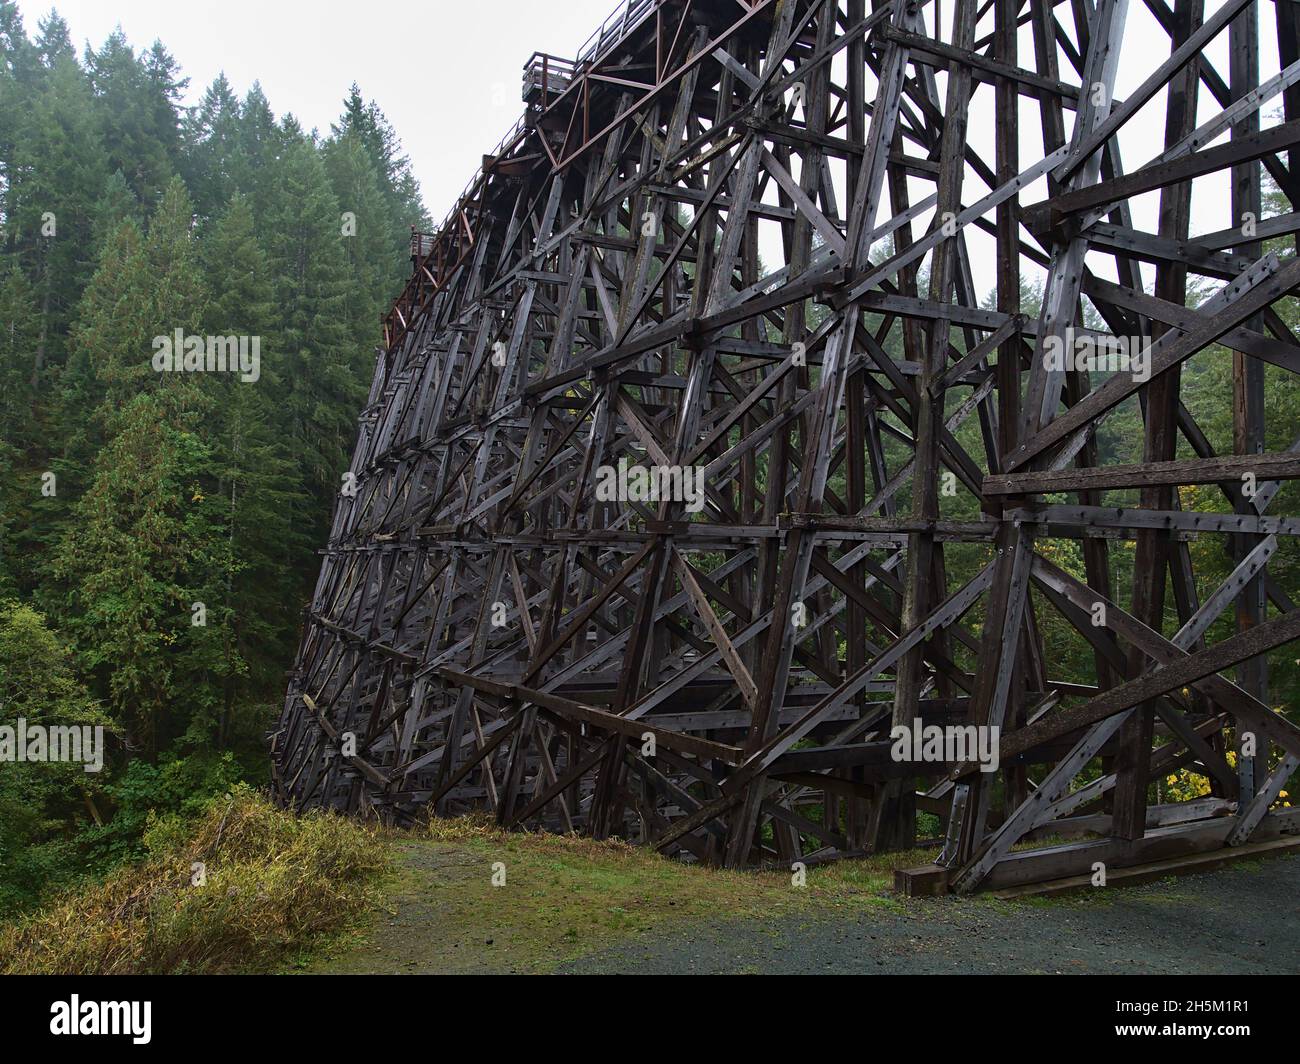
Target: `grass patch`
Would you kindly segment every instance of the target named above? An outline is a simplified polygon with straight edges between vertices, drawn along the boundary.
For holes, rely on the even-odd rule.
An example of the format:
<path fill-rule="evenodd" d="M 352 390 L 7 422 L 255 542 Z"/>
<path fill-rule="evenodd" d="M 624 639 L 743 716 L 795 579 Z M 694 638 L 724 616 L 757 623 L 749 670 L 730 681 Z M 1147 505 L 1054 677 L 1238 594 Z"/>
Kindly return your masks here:
<path fill-rule="evenodd" d="M 841 907 L 898 907 L 890 892 L 893 868 L 921 864 L 933 857 L 931 851 L 884 855 L 866 860 L 839 862 L 807 871 L 807 887 L 795 888 L 790 872 L 733 872 L 683 864 L 622 842 L 502 831 L 488 818 L 433 820 L 422 832 L 390 833 L 391 844 L 401 852 L 400 870 L 382 907 L 388 911 L 349 945 L 311 968 L 322 971 L 545 971 L 607 945 L 632 939 L 665 925 L 694 921 L 827 914 Z M 505 886 L 493 886 L 494 865 L 504 865 Z"/>
<path fill-rule="evenodd" d="M 379 878 L 388 866 L 388 853 L 377 831 L 338 817 L 318 813 L 300 818 L 278 809 L 245 786 L 212 803 L 198 821 L 187 824 L 173 817 L 158 821 L 146 834 L 147 857 L 142 863 L 115 871 L 102 883 L 70 891 L 21 922 L 0 930 L 0 973 L 100 975 L 137 974 L 213 974 L 268 971 L 327 935 L 344 929 L 375 902 Z M 206 881 L 201 887 L 191 883 L 196 862 L 205 865 Z"/>

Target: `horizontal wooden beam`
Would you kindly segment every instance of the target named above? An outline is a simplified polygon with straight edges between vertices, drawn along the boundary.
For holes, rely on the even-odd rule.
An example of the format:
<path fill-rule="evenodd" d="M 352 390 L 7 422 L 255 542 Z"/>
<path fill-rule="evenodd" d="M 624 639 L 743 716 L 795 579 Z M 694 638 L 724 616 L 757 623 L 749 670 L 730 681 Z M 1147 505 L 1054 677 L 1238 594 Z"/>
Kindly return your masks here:
<path fill-rule="evenodd" d="M 1267 454 L 1222 456 L 1206 459 L 1194 459 L 1115 466 L 1104 466 L 995 475 L 984 478 L 983 493 L 989 496 L 1019 496 L 1065 492 L 1089 492 L 1163 485 L 1175 486 L 1227 482 L 1235 482 L 1239 487 L 1246 477 L 1253 477 L 1255 483 L 1300 479 L 1300 453 L 1285 452 Z"/>

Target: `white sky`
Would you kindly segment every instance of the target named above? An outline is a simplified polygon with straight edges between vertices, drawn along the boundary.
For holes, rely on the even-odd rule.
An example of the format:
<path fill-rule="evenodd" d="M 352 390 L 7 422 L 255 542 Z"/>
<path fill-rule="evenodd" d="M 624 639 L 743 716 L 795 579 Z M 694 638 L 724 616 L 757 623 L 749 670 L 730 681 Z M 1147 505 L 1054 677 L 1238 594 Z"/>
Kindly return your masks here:
<path fill-rule="evenodd" d="M 367 99 L 375 99 L 399 133 L 435 221 L 442 218 L 487 154 L 522 114 L 521 81 L 523 64 L 535 50 L 570 57 L 617 5 L 617 0 L 313 0 L 309 3 L 282 0 L 18 0 L 28 35 L 34 38 L 39 20 L 54 6 L 67 22 L 79 55 L 89 39 L 97 48 L 119 23 L 137 50 L 160 38 L 190 78 L 190 104 L 222 70 L 241 97 L 259 79 L 277 116 L 292 112 L 305 127 L 328 133 L 351 83 L 356 80 Z"/>

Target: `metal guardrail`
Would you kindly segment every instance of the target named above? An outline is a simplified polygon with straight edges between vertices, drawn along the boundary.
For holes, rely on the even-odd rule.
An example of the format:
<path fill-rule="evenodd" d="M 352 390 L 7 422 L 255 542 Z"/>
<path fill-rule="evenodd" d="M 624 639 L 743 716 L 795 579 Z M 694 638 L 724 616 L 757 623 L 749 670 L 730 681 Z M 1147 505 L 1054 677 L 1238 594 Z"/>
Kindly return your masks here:
<path fill-rule="evenodd" d="M 621 41 L 628 31 L 637 25 L 643 16 L 654 10 L 661 0 L 625 0 L 607 18 L 598 30 L 593 33 L 578 51 L 577 64 L 588 62 L 597 58 L 606 50 Z"/>

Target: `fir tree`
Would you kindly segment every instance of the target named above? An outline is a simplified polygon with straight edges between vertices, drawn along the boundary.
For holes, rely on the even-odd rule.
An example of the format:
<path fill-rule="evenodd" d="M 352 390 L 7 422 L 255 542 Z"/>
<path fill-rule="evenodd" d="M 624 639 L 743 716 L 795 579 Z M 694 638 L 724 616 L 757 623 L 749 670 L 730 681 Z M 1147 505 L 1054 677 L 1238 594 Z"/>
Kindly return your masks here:
<path fill-rule="evenodd" d="M 137 198 L 149 208 L 156 204 L 179 159 L 179 117 L 177 103 L 183 82 L 176 79 L 174 63 L 158 45 L 139 59 L 119 28 L 113 33 L 99 50 L 87 49 L 85 57 L 110 170 L 121 169 Z"/>
<path fill-rule="evenodd" d="M 66 417 L 63 427 L 71 440 L 76 438 L 76 425 L 97 409 L 111 391 L 117 401 L 130 397 L 151 370 L 152 339 L 159 334 L 154 311 L 154 295 L 144 237 L 133 219 L 119 224 L 102 247 L 98 266 L 84 294 L 72 332 L 71 351 L 62 400 Z"/>
<path fill-rule="evenodd" d="M 317 515 L 322 519 L 344 469 L 358 405 L 364 398 L 364 365 L 353 344 L 347 314 L 347 268 L 343 253 L 339 206 L 316 148 L 302 138 L 289 146 L 277 174 L 276 193 L 261 224 L 267 238 L 280 329 L 275 341 L 281 358 L 282 414 L 306 483 L 322 506 Z"/>
<path fill-rule="evenodd" d="M 409 159 L 403 152 L 399 138 L 384 114 L 375 102 L 364 102 L 359 86 L 353 83 L 344 104 L 344 112 L 332 130 L 337 138 L 352 136 L 360 141 L 375 167 L 389 215 L 392 246 L 399 254 L 398 262 L 406 256 L 402 250 L 408 242 L 411 227 L 427 231 L 433 224 L 421 201 L 418 183 L 413 175 Z"/>
<path fill-rule="evenodd" d="M 31 416 L 33 404 L 36 351 L 40 335 L 40 319 L 35 292 L 25 275 L 15 264 L 0 279 L 0 439 L 23 449 L 32 442 L 31 435 L 34 429 Z"/>
<path fill-rule="evenodd" d="M 89 93 L 82 72 L 73 59 L 64 55 L 43 75 L 24 118 L 12 176 L 11 219 L 13 246 L 38 289 L 43 327 L 35 365 L 38 387 L 46 365 L 60 365 L 65 359 L 64 337 L 84 285 L 84 272 L 78 268 L 92 239 L 92 210 L 102 190 L 105 158 L 91 110 Z"/>
<path fill-rule="evenodd" d="M 130 189 L 122 172 L 118 169 L 106 180 L 102 193 L 94 208 L 92 218 L 92 232 L 93 254 L 87 261 L 90 271 L 94 269 L 100 251 L 109 237 L 124 222 L 133 220 L 138 226 L 142 224 L 138 201 Z"/>
<path fill-rule="evenodd" d="M 14 562 L 29 551 L 33 511 L 38 497 L 39 472 L 31 456 L 36 428 L 31 417 L 34 393 L 32 379 L 40 328 L 34 292 L 24 273 L 13 265 L 0 281 L 0 594 L 8 594 L 19 588 L 29 593 L 37 574 L 29 567 Z"/>
<path fill-rule="evenodd" d="M 0 250 L 10 251 L 14 234 L 12 229 L 14 173 L 21 128 L 34 88 L 39 59 L 26 34 L 21 14 L 14 0 L 0 0 Z"/>
<path fill-rule="evenodd" d="M 221 74 L 206 90 L 198 106 L 187 114 L 183 129 L 185 148 L 185 177 L 196 203 L 196 210 L 203 217 L 212 217 L 225 208 L 231 196 L 240 190 L 240 134 L 241 126 L 240 103 L 225 76 Z"/>
<path fill-rule="evenodd" d="M 392 253 L 392 228 L 375 170 L 359 138 L 349 133 L 325 144 L 323 156 L 333 189 L 344 212 L 343 250 L 352 276 L 346 303 L 355 343 L 362 350 L 376 343 L 379 321 L 397 287 L 395 274 L 402 261 Z"/>
<path fill-rule="evenodd" d="M 186 333 L 197 331 L 203 316 L 207 297 L 200 267 L 193 204 L 183 181 L 175 176 L 167 186 L 158 207 L 150 221 L 146 251 L 153 282 L 154 312 L 158 335 L 172 335 L 179 329 Z"/>
<path fill-rule="evenodd" d="M 44 886 L 101 861 L 136 853 L 147 808 L 181 809 L 193 795 L 228 785 L 231 763 L 213 751 L 263 754 L 264 733 L 298 636 L 302 615 L 368 383 L 379 318 L 406 277 L 410 225 L 429 226 L 401 143 L 378 107 L 353 90 L 332 136 L 324 141 L 289 115 L 279 122 L 258 84 L 241 100 L 220 76 L 188 114 L 180 106 L 185 80 L 162 44 L 134 50 L 120 30 L 78 60 L 65 20 L 51 12 L 29 41 L 15 0 L 0 0 L 0 703 L 24 647 L 38 647 L 51 664 L 65 641 L 76 653 L 24 690 L 47 693 L 65 721 L 77 720 L 63 695 L 98 702 L 121 721 L 135 758 L 96 803 L 69 789 L 0 788 L 0 901 L 31 902 Z M 260 339 L 260 380 L 250 385 L 231 373 L 157 373 L 152 365 L 156 337 L 192 334 Z M 11 861 L 16 846 L 34 857 Z M 75 842 L 49 835 L 78 832 Z"/>
<path fill-rule="evenodd" d="M 277 168 L 286 146 L 286 138 L 276 122 L 274 115 L 259 83 L 255 83 L 241 103 L 234 171 L 235 183 L 238 190 L 249 197 L 256 218 L 261 222 L 266 215 L 270 202 L 275 195 Z"/>
<path fill-rule="evenodd" d="M 65 60 L 76 61 L 76 55 L 68 24 L 57 11 L 52 10 L 46 17 L 39 22 L 35 48 L 41 63 L 46 69 L 52 69 L 60 62 Z"/>
<path fill-rule="evenodd" d="M 278 681 L 283 662 L 291 652 L 301 580 L 301 561 L 312 554 L 296 516 L 306 501 L 298 488 L 298 472 L 289 449 L 274 426 L 272 397 L 277 390 L 276 353 L 263 346 L 261 379 L 253 385 L 226 377 L 207 382 L 214 393 L 215 432 L 210 442 L 230 547 L 224 606 L 228 613 L 225 674 L 227 678 L 217 730 L 219 744 L 225 745 L 238 725 L 239 712 L 257 704 L 258 696 Z M 269 263 L 258 242 L 251 210 L 245 197 L 236 195 L 202 242 L 202 258 L 207 287 L 215 295 L 208 307 L 207 330 L 216 334 L 270 337 L 274 312 Z M 267 721 L 253 719 L 253 731 L 261 730 Z M 247 674 L 240 674 L 234 664 L 247 663 Z"/>
<path fill-rule="evenodd" d="M 98 457 L 91 489 L 75 504 L 75 522 L 61 541 L 54 570 L 68 588 L 63 626 L 74 638 L 83 672 L 91 679 L 93 690 L 126 726 L 129 749 L 151 759 L 168 743 L 188 733 L 194 720 L 212 719 L 217 709 L 217 695 L 202 675 L 218 675 L 223 667 L 219 631 L 194 625 L 198 605 L 219 600 L 223 572 L 228 568 L 226 537 L 222 533 L 219 508 L 203 487 L 211 469 L 211 452 L 193 430 L 180 392 L 155 391 L 138 395 L 111 416 L 112 439 Z"/>

